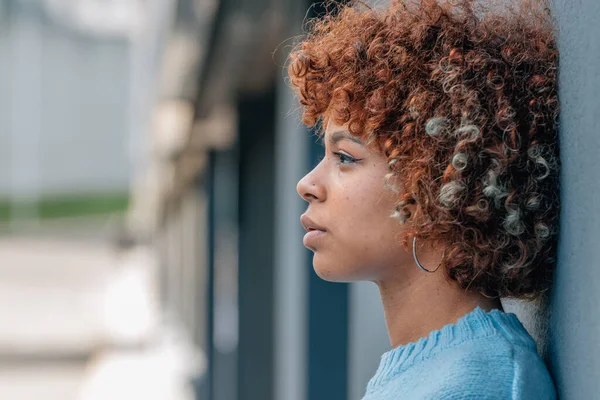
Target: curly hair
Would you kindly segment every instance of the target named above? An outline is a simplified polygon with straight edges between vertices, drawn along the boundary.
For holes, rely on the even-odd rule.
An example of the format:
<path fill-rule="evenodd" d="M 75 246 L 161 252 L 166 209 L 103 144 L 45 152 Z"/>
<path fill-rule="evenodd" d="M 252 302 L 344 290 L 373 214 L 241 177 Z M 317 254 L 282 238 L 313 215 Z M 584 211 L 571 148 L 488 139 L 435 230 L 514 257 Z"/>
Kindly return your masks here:
<path fill-rule="evenodd" d="M 401 183 L 395 215 L 403 222 L 410 218 L 412 229 L 401 239 L 406 250 L 412 237 L 443 243 L 447 246 L 443 264 L 450 278 L 457 281 L 463 289 L 478 292 L 490 297 L 536 298 L 550 287 L 554 270 L 559 214 L 558 99 L 557 94 L 558 52 L 554 39 L 554 21 L 542 0 L 521 2 L 519 7 L 484 7 L 471 0 L 397 0 L 385 8 L 370 8 L 360 1 L 351 3 L 310 21 L 307 32 L 289 56 L 288 75 L 303 107 L 303 122 L 309 126 L 325 126 L 329 119 L 348 127 L 349 132 L 378 149 L 387 159 L 390 171 L 385 182 L 396 176 Z M 415 204 L 413 215 L 408 210 L 408 204 Z"/>

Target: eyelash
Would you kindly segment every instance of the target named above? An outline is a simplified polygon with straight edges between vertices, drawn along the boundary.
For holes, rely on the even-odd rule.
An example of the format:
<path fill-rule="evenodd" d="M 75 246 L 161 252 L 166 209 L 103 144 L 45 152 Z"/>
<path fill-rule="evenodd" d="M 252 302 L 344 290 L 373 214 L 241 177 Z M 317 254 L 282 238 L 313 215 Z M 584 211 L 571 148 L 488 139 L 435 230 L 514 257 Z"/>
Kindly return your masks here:
<path fill-rule="evenodd" d="M 339 158 L 338 164 L 343 165 L 353 164 L 359 161 L 361 161 L 360 160 L 343 153 L 339 152 L 333 152 L 334 155 Z"/>

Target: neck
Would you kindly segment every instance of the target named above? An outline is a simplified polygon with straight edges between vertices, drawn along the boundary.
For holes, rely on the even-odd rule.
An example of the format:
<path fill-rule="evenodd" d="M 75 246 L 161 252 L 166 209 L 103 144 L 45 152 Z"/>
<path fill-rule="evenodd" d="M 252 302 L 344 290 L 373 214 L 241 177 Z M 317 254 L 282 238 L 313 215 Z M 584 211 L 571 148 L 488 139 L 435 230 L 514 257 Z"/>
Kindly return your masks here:
<path fill-rule="evenodd" d="M 445 325 L 454 323 L 460 318 L 473 310 L 478 306 L 487 311 L 494 309 L 502 309 L 499 299 L 489 299 L 478 293 L 470 293 L 459 287 L 457 283 L 446 278 L 441 270 L 431 274 L 419 271 L 414 265 L 416 274 L 409 279 L 388 279 L 384 281 L 377 282 L 379 288 L 384 310 L 387 328 L 391 344 L 394 348 L 417 340 L 428 335 L 432 331 L 441 329 Z"/>

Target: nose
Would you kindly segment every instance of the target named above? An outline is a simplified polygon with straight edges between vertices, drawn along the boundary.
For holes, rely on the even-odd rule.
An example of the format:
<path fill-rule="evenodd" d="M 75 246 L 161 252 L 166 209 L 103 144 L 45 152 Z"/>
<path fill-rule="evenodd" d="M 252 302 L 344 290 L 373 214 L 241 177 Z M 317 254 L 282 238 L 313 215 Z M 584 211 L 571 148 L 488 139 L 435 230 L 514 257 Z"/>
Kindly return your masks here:
<path fill-rule="evenodd" d="M 317 201 L 321 202 L 325 201 L 326 197 L 326 192 L 325 188 L 318 180 L 316 172 L 317 167 L 303 177 L 298 183 L 296 188 L 299 195 L 306 201 L 310 203 Z"/>

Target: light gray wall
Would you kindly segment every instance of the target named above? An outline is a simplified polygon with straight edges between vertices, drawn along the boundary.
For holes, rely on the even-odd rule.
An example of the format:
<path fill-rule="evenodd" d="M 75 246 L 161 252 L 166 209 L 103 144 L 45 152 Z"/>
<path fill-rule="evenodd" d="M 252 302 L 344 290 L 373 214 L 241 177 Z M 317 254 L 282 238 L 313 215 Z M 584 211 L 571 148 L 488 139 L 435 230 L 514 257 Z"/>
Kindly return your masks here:
<path fill-rule="evenodd" d="M 6 198 L 15 192 L 26 198 L 47 194 L 67 194 L 83 192 L 126 191 L 130 180 L 129 141 L 128 135 L 129 116 L 129 58 L 130 46 L 126 38 L 106 38 L 74 32 L 47 19 L 39 9 L 13 7 L 10 14 L 3 15 L 3 24 L 0 30 L 0 129 L 0 198 Z"/>
<path fill-rule="evenodd" d="M 128 189 L 130 169 L 128 154 L 128 130 L 129 76 L 128 49 L 126 41 L 83 40 L 63 33 L 49 31 L 44 39 L 42 105 L 42 117 L 43 121 L 41 163 L 43 174 L 44 189 L 50 191 L 95 191 Z"/>
<path fill-rule="evenodd" d="M 562 187 L 561 197 L 562 203 L 561 225 L 558 264 L 555 286 L 551 297 L 550 342 L 550 359 L 560 398 L 566 400 L 599 398 L 600 394 L 600 285 L 600 169 L 598 163 L 600 156 L 600 2 L 596 0 L 556 0 L 554 8 L 560 30 L 558 40 L 561 55 L 560 64 L 561 131 Z"/>

